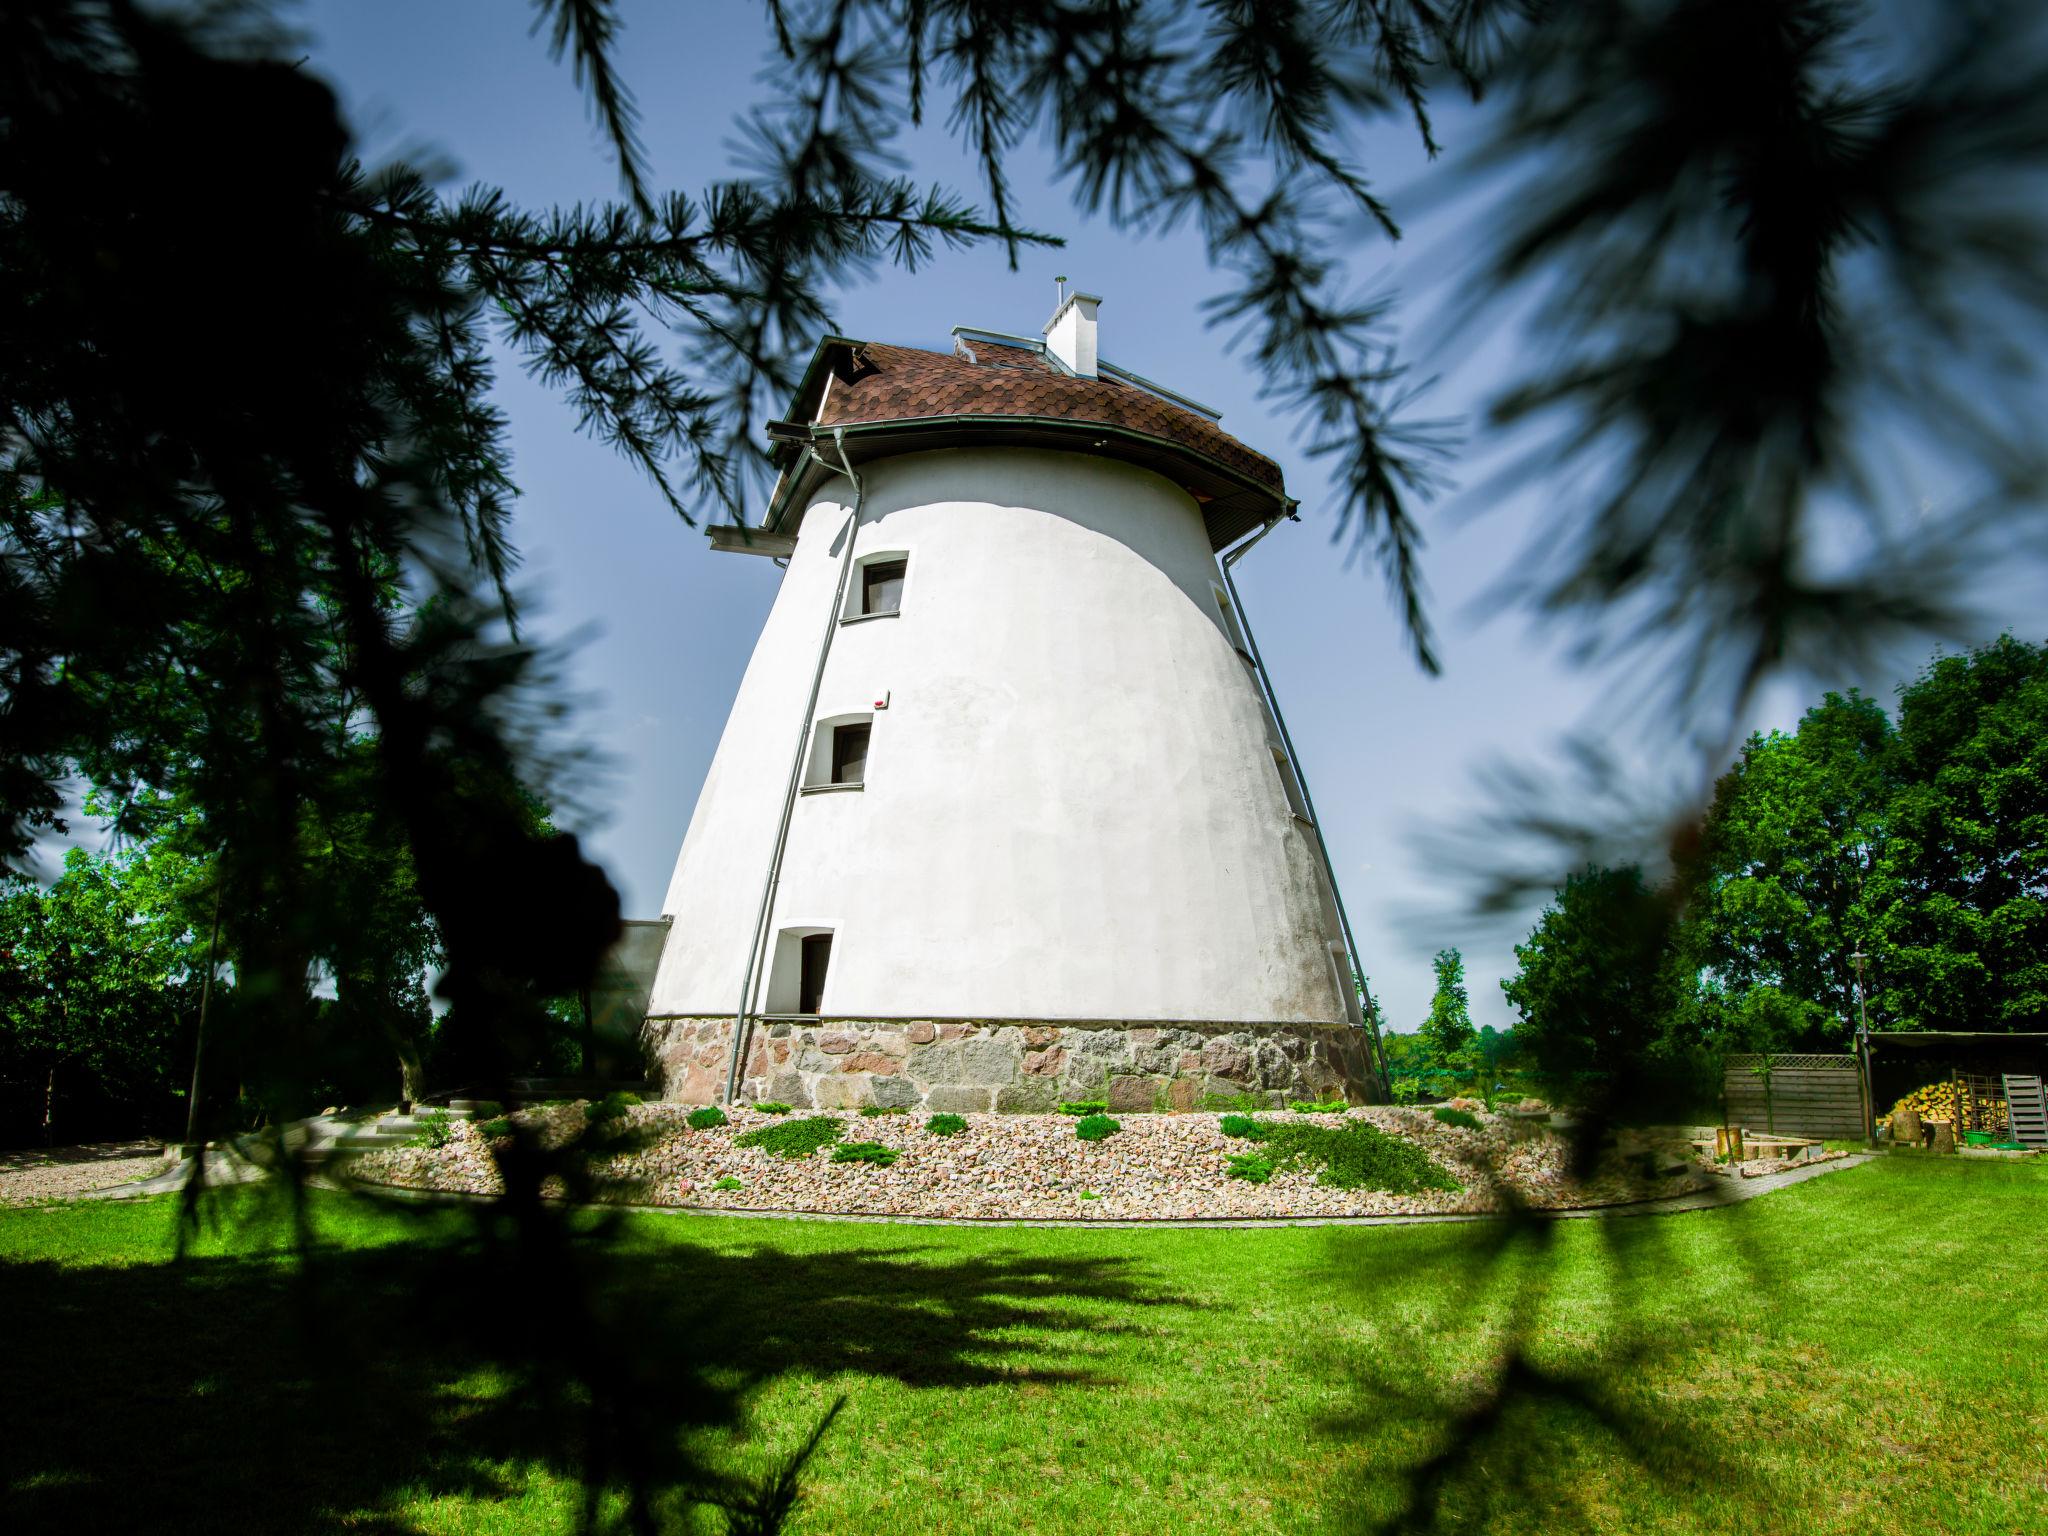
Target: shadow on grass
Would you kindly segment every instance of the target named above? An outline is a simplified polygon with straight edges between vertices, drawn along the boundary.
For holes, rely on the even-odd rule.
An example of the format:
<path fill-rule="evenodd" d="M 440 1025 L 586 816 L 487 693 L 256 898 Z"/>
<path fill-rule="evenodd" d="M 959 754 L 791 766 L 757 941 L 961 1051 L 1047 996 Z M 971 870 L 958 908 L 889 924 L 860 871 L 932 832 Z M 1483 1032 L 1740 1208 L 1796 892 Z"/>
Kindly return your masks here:
<path fill-rule="evenodd" d="M 1686 1404 L 1643 1394 L 1642 1382 L 1696 1340 L 1673 1336 L 1657 1305 L 1688 1261 L 1674 1250 L 1672 1222 L 1711 1220 L 1711 1210 L 1676 1216 L 1619 1216 L 1559 1223 L 1527 1211 L 1443 1241 L 1430 1270 L 1432 1293 L 1391 1316 L 1376 1300 L 1399 1290 L 1407 1277 L 1388 1268 L 1389 1256 L 1352 1242 L 1336 1250 L 1341 1279 L 1379 1319 L 1374 1348 L 1350 1361 L 1347 1409 L 1328 1417 L 1320 1428 L 1336 1443 L 1355 1443 L 1379 1436 L 1390 1418 L 1405 1428 L 1405 1454 L 1342 1499 L 1338 1528 L 1387 1536 L 1423 1532 L 1612 1530 L 1611 1512 L 1600 1508 L 1616 1475 L 1653 1486 L 1660 1496 L 1683 1505 L 1706 1490 L 1745 1507 L 1770 1508 L 1766 1478 L 1724 1431 Z M 1763 1285 L 1774 1266 L 1734 1225 L 1724 1230 L 1730 1264 L 1752 1288 Z"/>
<path fill-rule="evenodd" d="M 803 1445 L 762 1445 L 782 1466 L 756 1481 L 714 1465 L 706 1446 L 733 1445 L 751 1391 L 776 1376 L 860 1374 L 938 1390 L 996 1382 L 1091 1383 L 1077 1346 L 1105 1326 L 1088 1301 L 1164 1306 L 1120 1260 L 886 1252 L 795 1253 L 767 1242 L 748 1249 L 702 1247 L 656 1226 L 598 1223 L 563 1248 L 577 1276 L 514 1261 L 518 1231 L 439 1212 L 391 1211 L 381 1218 L 405 1228 L 402 1242 L 320 1251 L 303 1267 L 280 1252 L 95 1269 L 36 1263 L 0 1267 L 0 1314 L 14 1320 L 0 1405 L 0 1458 L 14 1530 L 281 1531 L 418 1529 L 421 1501 L 451 1494 L 485 1502 L 525 1494 L 537 1474 L 558 1484 L 547 1528 L 670 1529 L 693 1502 L 724 1508 L 730 1529 L 776 1528 L 753 1512 L 794 1488 Z M 550 1291 L 573 1282 L 594 1305 L 560 1309 Z"/>

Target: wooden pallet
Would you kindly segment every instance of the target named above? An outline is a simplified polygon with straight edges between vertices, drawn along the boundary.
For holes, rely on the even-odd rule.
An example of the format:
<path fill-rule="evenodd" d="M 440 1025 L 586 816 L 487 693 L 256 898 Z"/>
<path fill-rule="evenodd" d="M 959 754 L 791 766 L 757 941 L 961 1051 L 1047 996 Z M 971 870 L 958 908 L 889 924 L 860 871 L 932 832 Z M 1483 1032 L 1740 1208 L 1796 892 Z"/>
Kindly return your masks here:
<path fill-rule="evenodd" d="M 2002 1078 L 2007 1108 L 2009 1138 L 2027 1147 L 2048 1148 L 2048 1096 L 2044 1096 L 2043 1080 L 2040 1076 L 2007 1074 Z"/>

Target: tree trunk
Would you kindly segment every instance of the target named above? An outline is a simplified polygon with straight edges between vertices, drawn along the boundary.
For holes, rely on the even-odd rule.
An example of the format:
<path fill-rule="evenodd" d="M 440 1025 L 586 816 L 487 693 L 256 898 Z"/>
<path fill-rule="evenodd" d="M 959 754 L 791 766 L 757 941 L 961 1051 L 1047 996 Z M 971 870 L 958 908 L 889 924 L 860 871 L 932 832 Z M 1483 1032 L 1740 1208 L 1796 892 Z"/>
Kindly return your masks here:
<path fill-rule="evenodd" d="M 395 1043 L 401 1069 L 401 1113 L 410 1112 L 412 1106 L 424 1096 L 425 1086 L 424 1065 L 418 1049 L 410 1040 L 400 1040 Z"/>
<path fill-rule="evenodd" d="M 55 1074 L 55 1067 L 54 1062 L 47 1072 L 42 1129 L 45 1147 L 53 1144 L 54 1094 Z"/>

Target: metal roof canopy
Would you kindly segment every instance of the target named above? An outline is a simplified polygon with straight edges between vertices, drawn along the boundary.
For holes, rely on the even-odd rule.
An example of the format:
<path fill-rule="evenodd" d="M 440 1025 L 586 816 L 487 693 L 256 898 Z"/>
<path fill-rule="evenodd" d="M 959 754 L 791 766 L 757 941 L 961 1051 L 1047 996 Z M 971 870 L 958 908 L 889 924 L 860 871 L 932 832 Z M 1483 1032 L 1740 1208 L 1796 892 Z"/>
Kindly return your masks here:
<path fill-rule="evenodd" d="M 1873 1047 L 1881 1042 L 1910 1046 L 1928 1046 L 1957 1043 L 1973 1043 L 2048 1042 L 2048 1032 L 2012 1032 L 1978 1031 L 1971 1032 L 1903 1031 L 1890 1032 L 1870 1031 L 1868 1038 Z"/>

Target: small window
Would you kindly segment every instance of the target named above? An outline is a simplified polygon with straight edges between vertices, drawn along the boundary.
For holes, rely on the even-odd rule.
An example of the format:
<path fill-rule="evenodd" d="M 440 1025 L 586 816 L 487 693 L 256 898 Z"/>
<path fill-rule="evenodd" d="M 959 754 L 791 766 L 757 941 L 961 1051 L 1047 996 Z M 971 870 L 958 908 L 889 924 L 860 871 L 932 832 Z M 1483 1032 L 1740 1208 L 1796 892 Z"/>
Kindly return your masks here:
<path fill-rule="evenodd" d="M 1251 658 L 1241 629 L 1225 589 L 1212 585 L 1212 590 L 1225 633 L 1233 648 L 1249 663 Z"/>
<path fill-rule="evenodd" d="M 1346 947 L 1340 943 L 1331 943 L 1328 947 L 1334 976 L 1346 1020 L 1353 1025 L 1362 1025 L 1363 1019 L 1358 983 Z"/>
<path fill-rule="evenodd" d="M 862 790 L 871 738 L 872 713 L 844 713 L 821 718 L 814 727 L 800 791 L 807 794 Z"/>
<path fill-rule="evenodd" d="M 861 613 L 868 616 L 900 612 L 907 561 L 901 558 L 870 561 L 862 567 Z"/>
<path fill-rule="evenodd" d="M 870 723 L 839 725 L 833 729 L 831 784 L 863 784 L 871 729 Z"/>
<path fill-rule="evenodd" d="M 899 616 L 903 610 L 910 556 L 908 551 L 898 549 L 868 553 L 857 558 L 846 586 L 840 618 L 841 623 L 857 623 L 872 619 Z"/>
<path fill-rule="evenodd" d="M 1292 814 L 1306 823 L 1310 819 L 1306 804 L 1297 778 L 1284 750 L 1276 747 L 1272 749 L 1272 757 Z"/>
<path fill-rule="evenodd" d="M 801 962 L 798 1013 L 808 1015 L 819 1014 L 832 945 L 832 935 L 827 932 L 804 937 L 801 942 Z"/>

